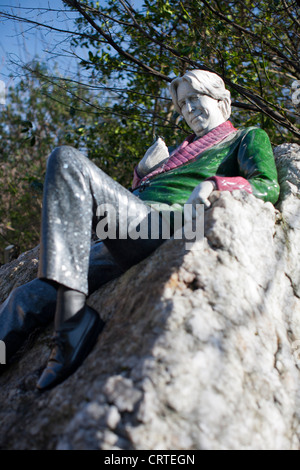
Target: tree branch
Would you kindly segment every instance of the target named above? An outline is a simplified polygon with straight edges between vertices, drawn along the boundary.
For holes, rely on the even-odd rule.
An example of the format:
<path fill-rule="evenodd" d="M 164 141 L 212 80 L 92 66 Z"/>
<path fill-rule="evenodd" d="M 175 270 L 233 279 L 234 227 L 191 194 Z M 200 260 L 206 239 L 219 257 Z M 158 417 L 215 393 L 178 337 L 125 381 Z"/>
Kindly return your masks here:
<path fill-rule="evenodd" d="M 258 38 L 256 34 L 231 20 L 228 18 L 223 13 L 219 12 L 212 7 L 206 0 L 201 0 L 206 7 L 215 15 L 242 33 L 247 35 L 257 40 L 262 41 L 263 44 L 267 45 L 268 48 L 278 55 L 282 59 L 290 64 L 294 69 L 300 73 L 300 68 L 299 64 L 292 60 L 287 57 L 277 48 L 273 46 L 263 38 Z"/>
<path fill-rule="evenodd" d="M 153 75 L 162 79 L 166 81 L 171 81 L 171 79 L 167 76 L 158 72 L 154 69 L 152 67 L 148 66 L 128 52 L 124 50 L 113 40 L 109 34 L 105 33 L 103 29 L 90 17 L 82 7 L 80 3 L 76 0 L 64 0 L 65 3 L 72 7 L 76 8 L 88 22 L 116 51 L 121 55 L 132 62 L 133 62 L 149 72 Z"/>
<path fill-rule="evenodd" d="M 31 24 L 35 26 L 40 26 L 47 29 L 58 32 L 63 33 L 80 36 L 81 37 L 95 41 L 99 41 L 99 39 L 97 36 L 93 36 L 85 33 L 81 33 L 74 31 L 65 30 L 53 27 L 43 23 L 40 23 L 36 21 L 30 19 L 17 16 L 6 12 L 0 11 L 0 19 L 2 15 L 5 19 L 12 19 L 15 21 L 23 22 Z"/>
<path fill-rule="evenodd" d="M 232 87 L 248 101 L 256 106 L 258 110 L 262 112 L 276 122 L 288 129 L 296 135 L 300 137 L 300 131 L 283 116 L 271 108 L 272 104 L 241 86 L 234 83 L 231 80 L 224 78 L 225 83 Z M 153 75 L 171 83 L 171 78 L 153 69 L 145 64 L 141 61 L 122 49 L 113 39 L 106 34 L 82 8 L 82 5 L 76 0 L 63 0 L 69 5 L 77 9 L 87 20 L 109 43 L 119 54 L 140 66 L 142 68 L 148 71 Z M 217 73 L 212 69 L 203 65 L 201 65 L 185 56 L 183 56 L 175 49 L 154 37 L 149 35 L 145 30 L 136 20 L 131 14 L 136 12 L 131 8 L 130 14 L 127 7 L 122 0 L 120 0 L 121 2 L 128 12 L 133 20 L 135 25 L 146 38 L 172 53 L 175 56 L 182 61 L 186 62 L 194 67 L 214 73 Z M 215 10 L 208 6 L 209 9 L 216 14 L 224 17 L 224 15 L 215 11 Z M 248 31 L 242 27 L 243 32 L 249 33 Z M 207 4 L 206 0 L 203 0 L 203 3 Z M 231 23 L 231 22 L 225 17 L 226 21 Z M 255 33 L 252 33 L 256 39 Z M 234 22 L 232 26 L 236 26 Z"/>

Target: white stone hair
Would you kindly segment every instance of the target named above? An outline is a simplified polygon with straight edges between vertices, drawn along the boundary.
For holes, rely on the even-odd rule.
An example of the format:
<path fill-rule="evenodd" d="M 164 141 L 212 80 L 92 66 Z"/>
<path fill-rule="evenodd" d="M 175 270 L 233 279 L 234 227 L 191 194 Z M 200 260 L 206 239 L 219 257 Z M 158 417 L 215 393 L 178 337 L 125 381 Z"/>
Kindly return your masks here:
<path fill-rule="evenodd" d="M 201 94 L 207 95 L 214 99 L 222 102 L 221 110 L 225 120 L 229 119 L 231 112 L 231 96 L 230 91 L 225 88 L 225 84 L 221 77 L 214 73 L 196 69 L 187 72 L 181 77 L 175 78 L 170 85 L 170 91 L 175 108 L 180 115 L 181 111 L 178 105 L 177 96 L 177 89 L 182 80 L 189 82 L 195 90 L 197 92 Z"/>

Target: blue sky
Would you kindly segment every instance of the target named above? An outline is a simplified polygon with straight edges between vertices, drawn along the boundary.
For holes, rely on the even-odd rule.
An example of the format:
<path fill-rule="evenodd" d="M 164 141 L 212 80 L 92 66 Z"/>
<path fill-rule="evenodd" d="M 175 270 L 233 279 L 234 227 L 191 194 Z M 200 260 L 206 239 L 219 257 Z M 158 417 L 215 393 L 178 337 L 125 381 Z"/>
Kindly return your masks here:
<path fill-rule="evenodd" d="M 10 59 L 17 63 L 28 62 L 37 56 L 48 61 L 57 61 L 62 74 L 69 74 L 77 69 L 79 61 L 69 57 L 68 56 L 69 51 L 63 52 L 67 45 L 62 42 L 65 35 L 54 32 L 50 32 L 43 28 L 32 27 L 24 23 L 0 18 L 0 79 L 6 83 L 12 81 L 8 78 L 11 73 L 16 80 L 21 70 L 10 63 Z M 72 22 L 63 12 L 64 8 L 61 0 L 0 0 L 0 11 L 5 11 L 17 13 L 20 17 L 26 17 L 41 23 L 45 23 L 54 27 L 67 30 L 72 29 Z M 136 7 L 140 7 L 143 2 L 142 0 L 132 0 L 132 4 Z M 71 12 L 67 14 L 71 18 L 79 15 L 75 12 Z M 55 55 L 62 52 L 66 57 L 59 58 Z M 54 10 L 60 10 L 60 12 L 50 11 L 43 11 L 43 9 L 48 10 L 49 7 Z M 84 51 L 81 50 L 77 52 L 82 55 Z"/>
<path fill-rule="evenodd" d="M 62 72 L 66 72 L 78 65 L 74 59 L 65 57 L 61 59 L 55 57 L 58 52 L 62 53 L 66 45 L 62 43 L 57 47 L 53 47 L 64 38 L 64 35 L 56 32 L 50 32 L 43 28 L 32 27 L 25 23 L 4 19 L 0 17 L 0 78 L 7 83 L 9 74 L 12 74 L 16 78 L 20 70 L 9 62 L 11 58 L 14 62 L 28 62 L 37 56 L 41 59 L 58 61 Z M 54 27 L 68 30 L 72 23 L 68 19 L 62 11 L 63 9 L 61 0 L 0 0 L 0 10 L 4 10 L 9 12 L 13 11 L 22 17 L 26 17 L 41 23 L 46 23 Z M 60 13 L 56 12 L 45 12 L 41 9 L 47 9 L 48 5 L 52 9 L 61 11 Z M 69 16 L 75 17 L 76 13 L 70 13 Z M 15 8 L 19 6 L 23 8 Z"/>

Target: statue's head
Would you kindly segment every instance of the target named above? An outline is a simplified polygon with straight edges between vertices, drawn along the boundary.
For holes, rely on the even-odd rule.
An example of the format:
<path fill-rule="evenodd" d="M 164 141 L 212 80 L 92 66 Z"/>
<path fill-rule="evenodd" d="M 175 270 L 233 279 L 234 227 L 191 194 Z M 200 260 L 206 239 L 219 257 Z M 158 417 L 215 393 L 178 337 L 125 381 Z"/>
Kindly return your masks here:
<path fill-rule="evenodd" d="M 213 73 L 201 70 L 193 70 L 187 72 L 181 77 L 175 79 L 171 82 L 170 89 L 172 98 L 176 111 L 182 115 L 189 126 L 198 137 L 204 135 L 211 130 L 229 119 L 231 112 L 231 104 L 230 93 L 225 87 L 223 80 L 217 75 Z"/>

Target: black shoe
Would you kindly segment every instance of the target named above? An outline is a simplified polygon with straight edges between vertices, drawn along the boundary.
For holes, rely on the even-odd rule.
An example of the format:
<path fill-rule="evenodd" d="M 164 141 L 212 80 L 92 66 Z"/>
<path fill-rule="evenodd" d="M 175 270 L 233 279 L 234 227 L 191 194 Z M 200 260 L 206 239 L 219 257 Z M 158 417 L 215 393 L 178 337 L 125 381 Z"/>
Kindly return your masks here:
<path fill-rule="evenodd" d="M 51 353 L 48 363 L 37 384 L 37 388 L 41 391 L 48 390 L 62 382 L 76 370 L 87 356 L 95 344 L 98 337 L 104 326 L 104 322 L 100 318 L 97 312 L 86 305 L 85 309 L 76 322 L 72 318 L 72 322 L 66 322 L 65 326 L 57 332 L 54 337 L 55 345 Z"/>

